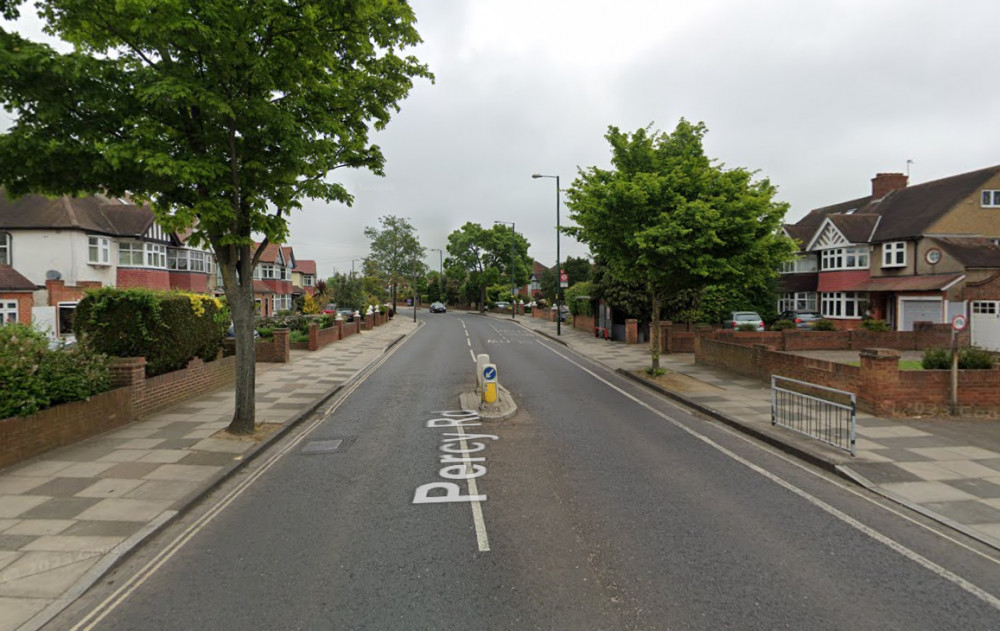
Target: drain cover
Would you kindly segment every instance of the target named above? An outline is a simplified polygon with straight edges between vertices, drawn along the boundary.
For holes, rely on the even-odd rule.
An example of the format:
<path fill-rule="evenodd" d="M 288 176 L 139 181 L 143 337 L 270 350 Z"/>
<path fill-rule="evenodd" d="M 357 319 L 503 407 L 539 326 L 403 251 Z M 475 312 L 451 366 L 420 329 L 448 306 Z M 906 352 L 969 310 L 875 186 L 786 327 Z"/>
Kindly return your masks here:
<path fill-rule="evenodd" d="M 343 441 L 342 439 L 331 440 L 311 441 L 306 444 L 300 452 L 304 454 L 320 454 L 333 453 L 338 451 Z"/>

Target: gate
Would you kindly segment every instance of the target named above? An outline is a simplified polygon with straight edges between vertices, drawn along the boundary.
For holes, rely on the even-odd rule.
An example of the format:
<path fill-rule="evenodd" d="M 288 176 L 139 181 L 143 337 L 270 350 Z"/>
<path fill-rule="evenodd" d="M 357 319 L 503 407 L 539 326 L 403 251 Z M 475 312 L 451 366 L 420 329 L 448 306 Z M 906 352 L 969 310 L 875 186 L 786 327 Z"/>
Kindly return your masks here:
<path fill-rule="evenodd" d="M 973 301 L 971 307 L 971 327 L 972 345 L 994 351 L 1000 350 L 1000 307 L 1000 301 Z"/>
<path fill-rule="evenodd" d="M 856 428 L 856 395 L 852 393 L 783 377 L 771 375 L 771 413 L 772 425 L 779 425 L 844 450 L 855 456 Z"/>

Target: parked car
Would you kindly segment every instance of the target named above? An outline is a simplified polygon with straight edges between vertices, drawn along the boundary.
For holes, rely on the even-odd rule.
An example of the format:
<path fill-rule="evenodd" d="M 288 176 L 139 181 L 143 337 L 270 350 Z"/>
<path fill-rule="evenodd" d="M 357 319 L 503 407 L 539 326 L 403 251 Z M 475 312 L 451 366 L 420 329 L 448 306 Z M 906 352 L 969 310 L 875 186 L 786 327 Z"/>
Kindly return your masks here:
<path fill-rule="evenodd" d="M 823 319 L 822 314 L 817 311 L 793 310 L 789 310 L 783 312 L 777 316 L 776 320 L 788 320 L 794 322 L 797 329 L 812 329 L 815 325 L 815 321 Z"/>
<path fill-rule="evenodd" d="M 756 331 L 764 331 L 765 327 L 762 318 L 757 312 L 749 311 L 739 311 L 735 312 L 731 312 L 731 316 L 728 322 L 728 328 L 735 330 L 739 329 L 741 325 L 751 324 L 754 325 Z"/>
<path fill-rule="evenodd" d="M 443 303 L 439 302 L 432 302 L 429 309 L 430 313 L 446 313 L 446 307 Z"/>
<path fill-rule="evenodd" d="M 500 301 L 495 303 L 495 308 L 501 310 L 505 310 L 509 308 L 510 308 L 510 303 L 505 301 Z"/>
<path fill-rule="evenodd" d="M 354 321 L 354 310 L 350 309 L 340 309 L 336 311 L 341 315 L 344 322 L 349 323 Z"/>

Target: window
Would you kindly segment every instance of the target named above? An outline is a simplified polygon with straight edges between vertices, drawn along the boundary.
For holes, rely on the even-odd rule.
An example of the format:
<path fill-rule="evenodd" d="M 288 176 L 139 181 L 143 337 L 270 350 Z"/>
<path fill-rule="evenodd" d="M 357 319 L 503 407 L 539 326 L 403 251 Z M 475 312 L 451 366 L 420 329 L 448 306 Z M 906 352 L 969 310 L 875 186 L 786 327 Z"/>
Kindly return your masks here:
<path fill-rule="evenodd" d="M 0 301 L 0 325 L 4 325 L 18 322 L 18 301 Z"/>
<path fill-rule="evenodd" d="M 187 252 L 183 250 L 169 249 L 167 253 L 167 266 L 169 270 L 185 271 L 189 268 L 188 261 Z"/>
<path fill-rule="evenodd" d="M 12 260 L 11 246 L 12 242 L 12 238 L 10 234 L 6 232 L 0 232 L 0 264 L 9 265 L 13 265 Z"/>
<path fill-rule="evenodd" d="M 833 318 L 861 318 L 864 314 L 867 307 L 867 294 L 860 292 L 830 292 L 822 294 L 821 303 L 821 312 L 824 317 Z"/>
<path fill-rule="evenodd" d="M 75 311 L 78 303 L 74 302 L 60 302 L 58 305 L 58 331 L 60 336 L 64 336 L 73 334 L 73 324 L 75 315 Z"/>
<path fill-rule="evenodd" d="M 119 244 L 119 254 L 118 261 L 119 265 L 126 266 L 141 267 L 143 264 L 143 248 L 141 243 L 126 241 Z"/>
<path fill-rule="evenodd" d="M 145 267 L 167 269 L 166 252 L 166 246 L 161 244 L 144 243 L 145 259 Z"/>
<path fill-rule="evenodd" d="M 906 265 L 906 246 L 905 242 L 891 242 L 882 244 L 882 267 L 901 267 Z"/>
<path fill-rule="evenodd" d="M 781 273 L 794 273 L 796 266 L 796 260 L 786 261 L 782 263 Z"/>
<path fill-rule="evenodd" d="M 979 314 L 996 315 L 998 302 L 994 301 L 974 301 L 972 304 L 972 314 Z"/>
<path fill-rule="evenodd" d="M 314 285 L 313 275 L 305 274 L 303 276 L 303 286 L 310 287 Z"/>
<path fill-rule="evenodd" d="M 211 257 L 204 252 L 195 250 L 172 249 L 167 250 L 167 267 L 171 270 L 183 271 L 204 272 L 211 273 L 210 266 Z"/>
<path fill-rule="evenodd" d="M 110 239 L 104 237 L 88 236 L 88 263 L 96 265 L 110 265 Z"/>
<path fill-rule="evenodd" d="M 981 207 L 988 208 L 1000 207 L 1000 190 L 983 190 L 981 196 Z"/>
<path fill-rule="evenodd" d="M 817 311 L 817 292 L 792 292 L 781 294 L 778 304 L 778 312 L 789 311 Z"/>
<path fill-rule="evenodd" d="M 868 246 L 856 246 L 858 247 L 838 248 L 823 250 L 821 254 L 821 270 L 826 271 L 848 269 L 866 269 L 869 267 L 868 252 Z"/>

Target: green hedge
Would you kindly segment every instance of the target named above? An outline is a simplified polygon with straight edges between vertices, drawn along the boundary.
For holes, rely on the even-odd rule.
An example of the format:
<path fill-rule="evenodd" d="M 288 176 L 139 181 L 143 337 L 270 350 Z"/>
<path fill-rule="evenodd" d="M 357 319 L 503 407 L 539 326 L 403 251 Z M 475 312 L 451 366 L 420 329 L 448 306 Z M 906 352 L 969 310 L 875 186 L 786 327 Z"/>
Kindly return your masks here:
<path fill-rule="evenodd" d="M 974 369 L 980 369 L 987 370 L 992 368 L 994 361 L 994 354 L 983 349 L 973 348 L 964 348 L 959 351 L 958 368 L 963 370 Z M 952 364 L 952 354 L 950 350 L 937 348 L 925 350 L 923 356 L 921 364 L 925 370 L 944 369 L 950 369 Z"/>
<path fill-rule="evenodd" d="M 26 416 L 56 404 L 84 399 L 109 389 L 111 381 L 108 357 L 81 346 L 49 350 L 47 336 L 25 325 L 12 324 L 0 327 L 0 419 L 18 416 Z"/>
<path fill-rule="evenodd" d="M 88 292 L 78 305 L 74 323 L 77 335 L 98 351 L 117 357 L 146 357 L 146 376 L 155 376 L 183 368 L 194 356 L 209 362 L 216 358 L 229 324 L 229 314 L 217 299 L 207 296 L 170 292 L 160 292 L 143 289 L 126 289 L 102 288 Z"/>

